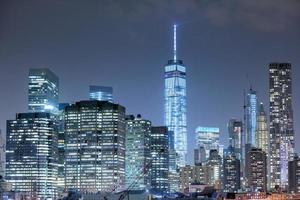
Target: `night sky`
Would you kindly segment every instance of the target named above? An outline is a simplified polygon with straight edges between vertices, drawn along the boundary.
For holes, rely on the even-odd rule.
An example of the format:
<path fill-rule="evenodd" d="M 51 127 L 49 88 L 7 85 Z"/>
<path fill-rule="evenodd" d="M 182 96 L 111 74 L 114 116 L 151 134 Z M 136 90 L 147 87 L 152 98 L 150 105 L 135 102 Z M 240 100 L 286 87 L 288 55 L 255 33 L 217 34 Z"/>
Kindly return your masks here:
<path fill-rule="evenodd" d="M 27 112 L 27 81 L 29 68 L 48 67 L 60 77 L 60 102 L 71 102 L 88 99 L 88 88 L 89 84 L 113 86 L 115 101 L 125 106 L 128 114 L 142 114 L 143 117 L 152 121 L 154 125 L 163 125 L 163 112 L 164 66 L 172 56 L 172 25 L 175 21 L 178 25 L 178 58 L 182 59 L 187 67 L 187 90 L 189 157 L 191 161 L 194 146 L 195 128 L 200 125 L 221 127 L 222 143 L 227 144 L 227 123 L 230 118 L 243 119 L 243 89 L 249 88 L 250 84 L 258 91 L 259 100 L 264 102 L 268 110 L 268 62 L 291 62 L 293 69 L 293 102 L 297 151 L 300 152 L 299 120 L 300 98 L 300 0 L 233 0 L 229 1 L 209 0 L 125 0 L 91 0 L 87 1 L 71 0 L 0 0 L 0 127 L 4 133 L 6 120 L 15 118 L 15 112 Z"/>

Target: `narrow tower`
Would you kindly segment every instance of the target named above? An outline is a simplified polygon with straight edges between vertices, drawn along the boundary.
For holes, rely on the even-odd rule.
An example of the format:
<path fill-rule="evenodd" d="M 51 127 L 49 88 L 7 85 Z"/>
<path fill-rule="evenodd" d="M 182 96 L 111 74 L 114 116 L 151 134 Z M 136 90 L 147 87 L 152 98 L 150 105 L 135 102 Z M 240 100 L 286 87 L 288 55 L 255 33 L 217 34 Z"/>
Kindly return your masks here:
<path fill-rule="evenodd" d="M 173 55 L 173 59 L 168 61 L 168 63 L 165 67 L 164 80 L 165 78 L 165 88 L 164 92 L 165 104 L 165 112 L 164 121 L 169 131 L 174 131 L 174 143 L 175 149 L 178 154 L 178 158 L 177 163 L 178 166 L 184 166 L 186 162 L 187 144 L 187 131 L 186 108 L 186 68 L 183 64 L 183 61 L 177 59 L 177 55 L 176 32 L 177 26 L 175 23 L 173 27 L 174 32 L 174 36 Z"/>

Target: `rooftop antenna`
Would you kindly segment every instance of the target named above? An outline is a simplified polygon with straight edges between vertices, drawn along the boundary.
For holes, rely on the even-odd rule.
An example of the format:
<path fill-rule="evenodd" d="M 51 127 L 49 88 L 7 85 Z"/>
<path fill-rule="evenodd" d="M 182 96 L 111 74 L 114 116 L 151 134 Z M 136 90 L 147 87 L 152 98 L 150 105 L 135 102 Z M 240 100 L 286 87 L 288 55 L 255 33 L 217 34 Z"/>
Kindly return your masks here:
<path fill-rule="evenodd" d="M 173 46 L 174 44 L 173 48 L 174 58 L 173 58 L 175 62 L 177 60 L 177 56 L 176 55 L 177 51 L 176 36 L 176 32 L 177 26 L 175 23 L 173 26 L 173 32 L 174 36 L 173 37 L 174 42 Z"/>

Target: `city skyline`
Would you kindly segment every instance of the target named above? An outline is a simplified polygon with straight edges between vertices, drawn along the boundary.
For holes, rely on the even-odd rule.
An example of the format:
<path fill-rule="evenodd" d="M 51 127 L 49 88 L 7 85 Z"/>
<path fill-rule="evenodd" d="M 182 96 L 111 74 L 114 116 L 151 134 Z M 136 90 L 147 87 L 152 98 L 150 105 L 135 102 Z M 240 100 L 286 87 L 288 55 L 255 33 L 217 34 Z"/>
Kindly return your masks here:
<path fill-rule="evenodd" d="M 124 46 L 119 50 L 108 45 L 114 46 L 113 39 L 104 45 L 106 49 L 102 51 L 100 46 L 104 39 L 95 38 L 100 29 L 93 23 L 85 26 L 94 27 L 93 31 L 73 33 L 73 39 L 85 38 L 87 43 L 79 42 L 90 54 L 77 50 L 60 55 L 54 51 L 72 50 L 70 42 L 63 40 L 64 47 L 56 43 L 65 38 L 68 34 L 58 34 L 58 38 L 48 35 L 43 29 L 39 29 L 40 36 L 36 33 L 31 36 L 36 27 L 23 29 L 19 26 L 19 30 L 25 32 L 25 36 L 32 44 L 16 38 L 18 34 L 9 35 L 11 21 L 0 21 L 0 27 L 8 27 L 0 36 L 0 41 L 3 45 L 0 49 L 0 65 L 1 83 L 0 89 L 3 95 L 0 101 L 2 113 L 0 117 L 0 127 L 5 134 L 5 120 L 14 118 L 15 113 L 26 112 L 27 90 L 27 76 L 29 68 L 49 67 L 60 79 L 60 102 L 74 102 L 88 99 L 88 85 L 111 85 L 114 89 L 115 101 L 127 107 L 129 113 L 142 114 L 147 119 L 151 120 L 154 125 L 163 125 L 163 66 L 172 53 L 172 37 L 171 30 L 174 20 L 166 20 L 158 26 L 158 32 L 151 30 L 155 22 L 148 17 L 151 26 L 146 28 L 151 34 L 134 28 L 133 24 L 141 24 L 137 22 L 127 24 L 132 30 L 123 30 L 114 26 L 105 25 L 107 31 L 119 30 L 119 33 L 110 37 L 120 36 L 115 44 L 119 42 Z M 229 36 L 229 28 L 195 20 L 195 22 L 179 25 L 178 58 L 184 60 L 187 66 L 188 130 L 189 162 L 192 163 L 194 131 L 197 126 L 215 126 L 221 128 L 220 137 L 227 140 L 227 121 L 231 118 L 243 119 L 243 89 L 249 88 L 249 80 L 258 92 L 259 99 L 264 103 L 268 112 L 268 64 L 275 61 L 284 62 L 291 62 L 293 66 L 293 97 L 296 143 L 300 142 L 297 133 L 300 128 L 297 123 L 299 118 L 299 90 L 297 86 L 299 82 L 299 68 L 300 61 L 296 54 L 299 50 L 299 39 L 294 36 L 299 32 L 299 28 L 294 28 L 295 32 L 291 33 L 290 25 L 284 30 L 275 31 L 271 39 L 264 38 L 271 33 L 250 29 L 251 34 L 247 34 L 242 26 L 237 27 L 238 33 Z M 13 17 L 2 11 L 2 17 L 16 21 L 18 25 L 26 24 L 32 16 L 43 16 L 42 12 L 29 15 L 29 7 L 20 15 L 26 18 L 21 20 L 19 15 Z M 17 5 L 5 3 L 4 7 L 21 9 L 25 4 Z M 60 25 L 50 19 L 51 33 Z M 243 40 L 249 37 L 251 42 L 262 42 L 259 48 Z M 135 34 L 138 39 L 137 45 L 130 43 Z M 63 15 L 62 10 L 71 8 L 64 4 L 58 14 Z M 148 88 L 152 88 L 153 94 L 145 95 L 143 91 L 152 91 Z M 133 54 L 144 55 L 143 59 L 137 59 Z M 95 39 L 99 42 L 99 47 L 91 44 Z M 41 7 L 46 11 L 50 12 L 53 7 Z M 10 80 L 15 80 L 9 87 L 5 83 Z M 51 39 L 55 44 L 45 43 L 46 39 Z M 186 21 L 182 15 L 176 22 Z M 46 50 L 41 51 L 40 43 L 45 45 Z M 234 49 L 228 52 L 224 49 L 229 46 Z M 71 70 L 74 75 L 74 80 L 68 75 Z M 93 39 L 86 38 L 88 34 L 93 34 Z M 276 47 L 282 47 L 276 52 L 271 50 Z M 239 59 L 233 61 L 240 50 Z M 42 22 L 36 19 L 34 26 Z M 201 32 L 203 28 L 212 34 Z M 111 38 L 105 34 L 102 34 L 102 38 Z M 233 40 L 242 44 L 231 44 Z M 174 10 L 180 11 L 179 7 L 174 6 Z M 68 33 L 72 33 L 73 29 L 69 27 Z M 221 97 L 225 97 L 225 107 Z M 147 40 L 156 41 L 153 45 Z M 128 12 L 128 17 L 132 18 L 132 14 Z M 220 47 L 219 52 L 213 49 Z M 116 67 L 123 62 L 124 66 Z M 235 36 L 239 36 L 236 40 L 232 39 Z M 76 4 L 71 9 L 77 9 Z M 142 49 L 139 54 L 136 49 Z M 76 55 L 76 60 L 70 55 Z M 127 73 L 121 73 L 125 68 Z M 229 37 L 229 42 L 224 41 Z M 131 48 L 127 53 L 126 48 Z M 229 76 L 224 79 L 224 74 Z M 245 74 L 249 75 L 248 81 Z M 213 41 L 217 36 L 217 42 Z M 85 17 L 91 16 L 86 13 Z M 195 31 L 192 26 L 196 26 Z"/>

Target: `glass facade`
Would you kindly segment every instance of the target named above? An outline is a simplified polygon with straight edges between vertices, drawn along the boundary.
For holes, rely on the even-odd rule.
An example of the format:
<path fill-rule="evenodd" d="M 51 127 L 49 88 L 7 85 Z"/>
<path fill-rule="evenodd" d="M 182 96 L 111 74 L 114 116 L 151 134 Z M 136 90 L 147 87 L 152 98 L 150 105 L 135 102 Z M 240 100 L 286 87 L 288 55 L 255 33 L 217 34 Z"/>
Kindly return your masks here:
<path fill-rule="evenodd" d="M 90 100 L 91 100 L 108 101 L 112 103 L 113 103 L 113 89 L 112 87 L 100 86 L 89 86 L 89 92 Z"/>
<path fill-rule="evenodd" d="M 12 183 L 13 190 L 26 195 L 31 199 L 56 199 L 57 195 L 56 187 L 57 169 L 57 127 L 49 113 L 22 113 L 16 115 L 16 120 L 7 120 L 7 139 L 6 162 L 6 178 L 8 182 Z"/>
<path fill-rule="evenodd" d="M 169 130 L 174 132 L 174 143 L 175 149 L 178 154 L 178 160 L 177 164 L 180 166 L 184 166 L 186 162 L 187 144 L 187 131 L 186 108 L 186 71 L 184 66 L 181 60 L 170 60 L 165 67 L 165 116 L 164 121 L 165 119 L 165 124 Z"/>
<path fill-rule="evenodd" d="M 257 96 L 256 91 L 252 90 L 252 88 L 251 88 L 248 94 L 247 99 L 247 110 L 246 133 L 246 144 L 251 144 L 251 146 L 256 147 L 256 139 L 257 121 L 257 100 Z"/>
<path fill-rule="evenodd" d="M 152 127 L 151 130 L 151 137 L 150 141 L 151 145 L 151 158 L 152 160 L 150 176 L 151 180 L 151 192 L 159 196 L 163 195 L 169 192 L 170 188 L 169 181 L 169 150 L 168 131 L 167 127 L 161 126 L 163 127 Z"/>
<path fill-rule="evenodd" d="M 242 152 L 242 129 L 243 125 L 242 121 L 237 120 L 233 119 L 231 119 L 228 124 L 229 142 L 230 146 L 234 147 L 233 148 L 233 150 L 237 158 L 237 159 L 242 160 L 243 157 Z"/>
<path fill-rule="evenodd" d="M 196 144 L 198 148 L 204 147 L 206 155 L 204 160 L 208 159 L 210 152 L 210 150 L 219 150 L 219 141 L 220 133 L 219 128 L 209 127 L 197 127 L 195 133 L 196 131 Z"/>
<path fill-rule="evenodd" d="M 53 73 L 53 72 L 46 68 L 42 68 L 40 69 L 30 69 L 29 72 L 29 79 L 28 100 L 28 104 L 29 112 L 47 112 L 56 113 L 58 110 L 59 83 L 59 81 L 58 77 Z"/>
<path fill-rule="evenodd" d="M 269 80 L 270 114 L 270 175 L 271 189 L 277 185 L 285 189 L 287 188 L 288 182 L 288 161 L 293 159 L 294 155 L 295 142 L 294 133 L 293 121 L 292 98 L 292 71 L 290 63 L 271 63 L 269 66 Z"/>
<path fill-rule="evenodd" d="M 126 155 L 125 161 L 126 181 L 126 188 L 131 190 L 138 191 L 150 189 L 150 175 L 151 161 L 150 146 L 151 124 L 149 120 L 142 119 L 139 114 L 136 118 L 132 116 L 126 119 Z"/>
<path fill-rule="evenodd" d="M 98 192 L 116 192 L 124 190 L 125 178 L 125 107 L 105 101 L 94 101 L 81 101 L 66 107 L 64 120 L 65 126 L 65 165 L 66 189 L 75 189 L 81 192 L 97 193 Z"/>

